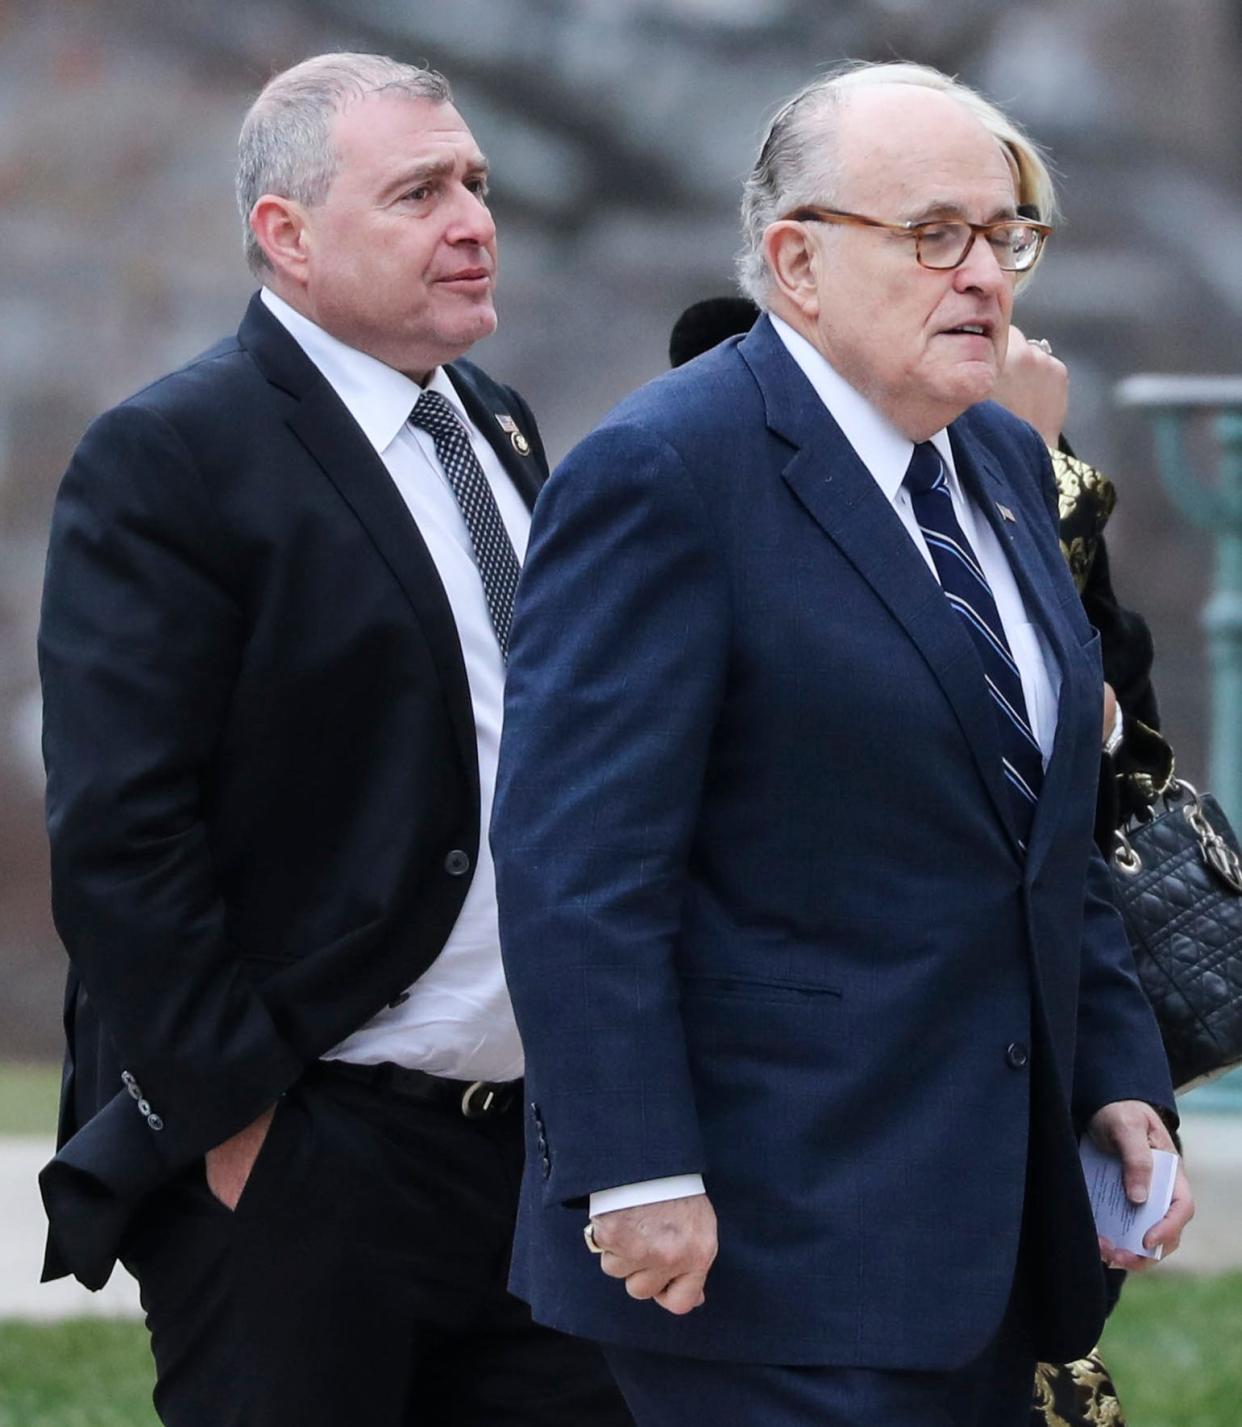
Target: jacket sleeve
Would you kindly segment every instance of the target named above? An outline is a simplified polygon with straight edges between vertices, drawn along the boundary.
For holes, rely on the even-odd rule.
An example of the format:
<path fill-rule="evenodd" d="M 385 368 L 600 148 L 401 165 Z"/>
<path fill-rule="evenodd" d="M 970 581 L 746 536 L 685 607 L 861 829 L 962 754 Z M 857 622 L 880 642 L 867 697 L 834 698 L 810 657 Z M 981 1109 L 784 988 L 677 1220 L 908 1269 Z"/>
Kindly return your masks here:
<path fill-rule="evenodd" d="M 529 1094 L 549 1202 L 577 1203 L 594 1191 L 703 1169 L 702 1152 L 681 1019 L 676 961 L 686 869 L 725 671 L 729 621 L 727 586 L 700 496 L 678 455 L 657 437 L 630 425 L 594 432 L 559 468 L 539 498 L 515 613 L 497 796 L 492 827 L 505 967 L 526 1051 Z"/>
<path fill-rule="evenodd" d="M 54 1231 L 72 1264 L 53 1206 L 84 1188 L 98 1200 L 129 1200 L 246 1124 L 296 1078 L 300 1064 L 246 977 L 228 937 L 209 838 L 210 776 L 246 632 L 244 613 L 230 587 L 225 542 L 192 457 L 168 421 L 151 409 L 130 403 L 105 415 L 89 430 L 62 483 L 53 514 L 39 641 L 54 918 L 70 958 L 132 1082 L 63 1148 L 42 1179 Z"/>

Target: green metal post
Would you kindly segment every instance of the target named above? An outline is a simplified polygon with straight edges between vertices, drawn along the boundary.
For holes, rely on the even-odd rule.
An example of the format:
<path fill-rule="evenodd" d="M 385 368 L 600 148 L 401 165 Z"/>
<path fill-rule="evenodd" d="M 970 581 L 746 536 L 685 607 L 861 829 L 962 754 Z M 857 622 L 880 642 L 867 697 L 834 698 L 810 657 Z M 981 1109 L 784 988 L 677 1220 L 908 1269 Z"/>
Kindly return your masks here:
<path fill-rule="evenodd" d="M 1201 616 L 1208 635 L 1210 682 L 1210 737 L 1207 785 L 1233 819 L 1242 818 L 1242 378 L 1140 375 L 1121 382 L 1116 392 L 1122 404 L 1147 409 L 1154 419 L 1160 476 L 1171 499 L 1188 519 L 1215 535 L 1216 555 L 1213 590 Z M 1218 481 L 1211 485 L 1193 473 L 1185 448 L 1184 431 L 1190 415 L 1216 412 L 1214 429 L 1221 452 Z"/>
<path fill-rule="evenodd" d="M 1211 777 L 1222 803 L 1232 818 L 1242 817 L 1242 410 L 1233 409 L 1218 416 L 1215 427 L 1222 452 L 1219 489 L 1220 520 L 1217 529 L 1217 564 L 1215 589 L 1204 610 L 1203 620 L 1208 633 L 1212 670 L 1212 712 Z"/>
<path fill-rule="evenodd" d="M 1212 532 L 1216 541 L 1214 588 L 1201 614 L 1209 646 L 1211 724 L 1207 786 L 1235 822 L 1242 816 L 1242 378 L 1139 375 L 1120 383 L 1117 392 L 1121 404 L 1146 408 L 1154 419 L 1159 472 L 1173 503 L 1195 524 Z M 1183 439 L 1188 417 L 1215 411 L 1214 430 L 1220 448 L 1219 477 L 1213 486 L 1201 480 L 1191 470 Z M 1193 1093 L 1194 1110 L 1242 1114 L 1242 1068 Z"/>

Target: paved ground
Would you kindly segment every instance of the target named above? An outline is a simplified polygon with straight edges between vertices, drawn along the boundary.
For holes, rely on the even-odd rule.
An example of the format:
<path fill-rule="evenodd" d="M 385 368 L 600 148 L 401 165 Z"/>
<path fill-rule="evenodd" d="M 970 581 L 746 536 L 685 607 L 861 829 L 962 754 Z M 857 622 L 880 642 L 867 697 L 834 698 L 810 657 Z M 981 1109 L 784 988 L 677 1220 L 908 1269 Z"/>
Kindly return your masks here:
<path fill-rule="evenodd" d="M 15 1317 L 49 1319 L 89 1315 L 116 1316 L 141 1316 L 136 1283 L 119 1268 L 101 1293 L 91 1293 L 71 1279 L 48 1284 L 39 1284 L 45 1221 L 35 1179 L 40 1167 L 47 1161 L 52 1145 L 41 1137 L 0 1138 L 0 1318 Z"/>
<path fill-rule="evenodd" d="M 140 1316 L 136 1284 L 119 1267 L 104 1290 L 92 1295 L 71 1280 L 39 1285 L 44 1222 L 35 1182 L 37 1171 L 50 1155 L 50 1145 L 41 1138 L 0 1138 L 0 1317 L 57 1318 L 83 1315 Z M 1200 1210 L 1184 1247 L 1162 1272 L 1215 1272 L 1242 1269 L 1242 1117 L 1191 1113 L 1186 1109 L 1183 1138 Z"/>

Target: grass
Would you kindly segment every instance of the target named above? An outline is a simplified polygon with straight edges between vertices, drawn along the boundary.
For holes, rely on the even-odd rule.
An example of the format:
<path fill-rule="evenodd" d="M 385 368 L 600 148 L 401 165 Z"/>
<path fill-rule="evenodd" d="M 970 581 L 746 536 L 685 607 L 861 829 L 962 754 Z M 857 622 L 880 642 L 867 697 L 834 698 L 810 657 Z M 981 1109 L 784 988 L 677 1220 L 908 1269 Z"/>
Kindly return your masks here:
<path fill-rule="evenodd" d="M 50 1139 L 55 1132 L 60 1080 L 59 1066 L 0 1062 L 0 1135 L 41 1135 Z"/>
<path fill-rule="evenodd" d="M 1129 1427 L 1237 1427 L 1242 1415 L 1242 1273 L 1199 1278 L 1159 1271 L 1128 1283 L 1103 1337 L 1103 1355 L 1113 1374 Z"/>
<path fill-rule="evenodd" d="M 136 1322 L 89 1319 L 79 1319 L 56 1324 L 0 1323 L 0 1427 L 159 1427 L 151 1402 L 153 1369 L 144 1326 Z"/>
<path fill-rule="evenodd" d="M 1130 1427 L 1239 1427 L 1242 1386 L 1242 1273 L 1200 1278 L 1159 1273 L 1129 1284 L 1104 1336 L 1104 1355 L 1116 1381 Z M 77 1319 L 59 1324 L 0 1323 L 0 1427 L 158 1427 L 150 1403 L 152 1368 L 144 1327 L 137 1323 Z"/>

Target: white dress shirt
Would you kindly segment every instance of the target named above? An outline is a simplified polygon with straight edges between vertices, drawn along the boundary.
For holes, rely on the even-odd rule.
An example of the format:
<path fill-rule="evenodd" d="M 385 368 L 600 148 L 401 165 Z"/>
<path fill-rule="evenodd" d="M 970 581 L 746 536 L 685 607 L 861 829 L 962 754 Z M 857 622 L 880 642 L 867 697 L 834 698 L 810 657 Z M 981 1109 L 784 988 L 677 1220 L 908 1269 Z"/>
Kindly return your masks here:
<path fill-rule="evenodd" d="M 958 480 L 947 428 L 929 438 L 944 461 L 955 514 L 989 581 L 1004 630 L 1018 668 L 1032 728 L 1047 766 L 1055 736 L 1060 674 L 1056 662 L 1038 629 L 1031 623 L 1007 557 L 992 527 L 966 496 Z M 780 318 L 768 314 L 778 336 L 896 512 L 913 543 L 935 576 L 936 570 L 903 483 L 915 445 L 833 368 L 817 349 Z M 594 1215 L 653 1202 L 691 1196 L 705 1191 L 701 1176 L 693 1174 L 617 1187 L 590 1195 L 590 1213 Z"/>
<path fill-rule="evenodd" d="M 327 1053 L 325 1058 L 364 1063 L 391 1062 L 453 1079 L 505 1081 L 523 1074 L 522 1050 L 503 972 L 499 942 L 494 865 L 486 832 L 493 802 L 503 707 L 504 665 L 488 612 L 468 530 L 428 432 L 411 427 L 408 419 L 423 388 L 400 372 L 334 338 L 265 288 L 261 298 L 330 384 L 379 456 L 417 525 L 442 582 L 454 616 L 469 683 L 478 749 L 481 824 L 476 867 L 462 910 L 445 945 L 433 964 L 408 989 L 405 1001 L 386 1008 Z M 437 367 L 425 385 L 449 401 L 463 425 L 492 491 L 519 562 L 524 558 L 530 523 L 530 513 L 490 444 L 473 425 L 445 371 Z"/>

